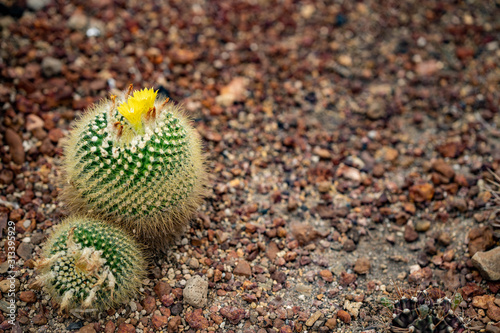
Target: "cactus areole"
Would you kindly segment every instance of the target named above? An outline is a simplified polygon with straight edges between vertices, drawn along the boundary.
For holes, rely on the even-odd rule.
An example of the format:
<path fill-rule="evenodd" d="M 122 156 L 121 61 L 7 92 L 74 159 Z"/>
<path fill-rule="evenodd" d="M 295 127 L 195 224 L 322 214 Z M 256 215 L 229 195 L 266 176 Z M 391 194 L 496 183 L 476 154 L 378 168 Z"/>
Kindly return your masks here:
<path fill-rule="evenodd" d="M 182 232 L 201 200 L 205 176 L 199 136 L 182 112 L 180 107 L 168 102 L 168 98 L 157 98 L 157 92 L 152 89 L 145 89 L 133 92 L 131 87 L 120 97 L 114 96 L 89 110 L 75 125 L 66 144 L 63 171 L 63 200 L 73 210 L 115 222 L 130 230 L 152 245 L 162 245 Z"/>

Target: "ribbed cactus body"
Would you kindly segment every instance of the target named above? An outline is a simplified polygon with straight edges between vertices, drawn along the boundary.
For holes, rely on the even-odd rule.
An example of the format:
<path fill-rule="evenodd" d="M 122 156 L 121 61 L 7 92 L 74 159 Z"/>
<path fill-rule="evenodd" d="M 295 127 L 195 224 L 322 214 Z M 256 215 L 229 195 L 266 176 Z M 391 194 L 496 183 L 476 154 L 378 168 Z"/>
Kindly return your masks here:
<path fill-rule="evenodd" d="M 36 264 L 40 274 L 39 281 L 61 305 L 61 310 L 76 308 L 92 308 L 100 310 L 115 306 L 126 301 L 137 292 L 145 275 L 145 260 L 140 248 L 132 238 L 124 232 L 116 227 L 97 221 L 86 218 L 74 217 L 62 223 L 51 236 L 44 247 L 43 256 Z"/>
<path fill-rule="evenodd" d="M 93 120 L 89 122 L 76 143 L 74 155 L 66 157 L 78 162 L 74 170 L 73 181 L 81 195 L 86 198 L 95 210 L 105 210 L 131 216 L 153 216 L 159 213 L 173 209 L 181 202 L 187 198 L 195 186 L 195 169 L 189 149 L 186 129 L 180 125 L 181 121 L 169 112 L 164 112 L 157 129 L 122 145 L 116 144 L 113 137 L 108 130 L 108 121 L 102 113 L 95 116 Z M 115 114 L 117 119 L 122 118 Z"/>
<path fill-rule="evenodd" d="M 141 100 L 130 102 L 131 97 L 123 96 L 119 101 L 107 100 L 93 109 L 77 123 L 65 148 L 63 200 L 72 208 L 108 220 L 115 221 L 155 245 L 162 245 L 181 232 L 200 202 L 203 185 L 206 178 L 202 159 L 199 136 L 182 114 L 182 110 L 172 103 L 155 102 L 156 94 L 151 91 L 143 90 L 133 95 L 146 96 Z"/>
<path fill-rule="evenodd" d="M 390 332 L 436 333 L 462 333 L 466 329 L 461 319 L 455 311 L 462 300 L 461 295 L 457 293 L 451 300 L 445 297 L 434 300 L 430 298 L 426 291 L 419 291 L 415 296 L 409 297 L 404 296 L 393 302 L 384 297 L 380 302 L 392 312 L 392 318 L 390 328 Z"/>

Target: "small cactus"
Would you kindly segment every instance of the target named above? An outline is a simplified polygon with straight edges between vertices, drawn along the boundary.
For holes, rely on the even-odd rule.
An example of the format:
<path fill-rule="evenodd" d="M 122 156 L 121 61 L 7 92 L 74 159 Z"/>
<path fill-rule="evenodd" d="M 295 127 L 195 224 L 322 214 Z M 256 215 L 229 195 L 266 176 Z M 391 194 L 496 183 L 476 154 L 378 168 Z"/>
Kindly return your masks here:
<path fill-rule="evenodd" d="M 206 175 L 199 136 L 183 113 L 180 107 L 168 102 L 168 98 L 162 101 L 156 98 L 158 93 L 152 89 L 145 89 L 132 93 L 132 86 L 120 97 L 113 96 L 97 105 L 77 122 L 66 143 L 62 174 L 63 185 L 62 198 L 72 211 L 81 212 L 108 221 L 114 222 L 134 233 L 144 242 L 154 247 L 161 248 L 178 235 L 183 232 L 190 218 L 201 202 Z"/>
<path fill-rule="evenodd" d="M 130 299 L 138 290 L 145 275 L 145 259 L 140 249 L 133 239 L 121 230 L 115 227 L 88 218 L 73 217 L 63 222 L 51 236 L 45 245 L 42 258 L 36 262 L 37 269 L 40 273 L 37 284 L 45 286 L 53 298 L 60 303 L 60 311 L 78 308 L 104 310 L 118 305 Z"/>
<path fill-rule="evenodd" d="M 380 298 L 381 303 L 391 314 L 391 321 L 389 327 L 389 332 L 427 333 L 461 333 L 466 330 L 465 326 L 461 318 L 457 315 L 456 310 L 463 300 L 460 294 L 456 293 L 451 300 L 445 297 L 434 299 L 430 297 L 427 291 L 419 291 L 415 295 L 408 297 L 405 295 L 400 295 L 401 297 L 394 302 L 385 297 Z"/>

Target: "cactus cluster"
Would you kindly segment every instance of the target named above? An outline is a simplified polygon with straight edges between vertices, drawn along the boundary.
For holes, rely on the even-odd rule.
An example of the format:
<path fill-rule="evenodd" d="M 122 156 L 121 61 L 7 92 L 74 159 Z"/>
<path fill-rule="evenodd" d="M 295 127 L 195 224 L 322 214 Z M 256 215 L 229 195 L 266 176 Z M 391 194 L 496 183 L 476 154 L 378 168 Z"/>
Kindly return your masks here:
<path fill-rule="evenodd" d="M 465 326 L 461 318 L 457 315 L 456 311 L 459 305 L 463 300 L 461 294 L 457 293 L 450 299 L 446 297 L 434 299 L 425 290 L 417 292 L 416 295 L 408 297 L 404 294 L 394 302 L 385 297 L 381 298 L 381 303 L 391 314 L 391 321 L 389 325 L 389 332 L 427 333 L 461 333 L 466 330 Z"/>
<path fill-rule="evenodd" d="M 115 222 L 136 234 L 138 238 L 155 247 L 163 247 L 173 238 L 182 232 L 189 219 L 199 205 L 206 176 L 203 164 L 199 136 L 184 115 L 180 107 L 168 102 L 168 99 L 160 100 L 153 89 L 145 89 L 131 93 L 132 87 L 120 97 L 112 96 L 95 107 L 76 123 L 66 144 L 63 170 L 63 185 L 62 198 L 72 211 L 82 212 L 107 221 Z"/>
<path fill-rule="evenodd" d="M 76 308 L 91 308 L 102 310 L 115 306 L 126 301 L 137 292 L 145 273 L 146 262 L 141 248 L 130 235 L 134 236 L 152 249 L 162 249 L 183 231 L 200 202 L 206 177 L 199 136 L 183 114 L 182 109 L 165 99 L 157 101 L 157 92 L 150 88 L 133 92 L 131 87 L 119 97 L 112 96 L 95 106 L 78 121 L 66 142 L 61 175 L 62 191 L 61 198 L 72 213 L 76 216 L 65 221 L 50 238 L 45 246 L 43 256 L 36 264 L 40 274 L 38 283 L 46 287 L 55 300 L 61 304 L 61 310 Z"/>
<path fill-rule="evenodd" d="M 63 222 L 50 237 L 45 245 L 42 258 L 35 263 L 40 273 L 38 283 L 46 287 L 53 298 L 59 302 L 61 310 L 77 308 L 88 308 L 101 310 L 109 308 L 124 302 L 137 292 L 145 275 L 145 259 L 137 243 L 123 231 L 114 226 L 90 219 L 81 217 L 73 217 Z"/>

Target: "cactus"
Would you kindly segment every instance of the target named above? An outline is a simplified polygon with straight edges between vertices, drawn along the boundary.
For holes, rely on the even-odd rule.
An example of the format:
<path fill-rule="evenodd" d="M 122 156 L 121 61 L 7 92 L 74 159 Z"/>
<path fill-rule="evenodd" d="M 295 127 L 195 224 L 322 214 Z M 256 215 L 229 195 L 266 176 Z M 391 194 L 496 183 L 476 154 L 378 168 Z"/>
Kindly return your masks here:
<path fill-rule="evenodd" d="M 96 106 L 77 122 L 66 143 L 62 174 L 63 185 L 62 198 L 71 210 L 116 223 L 135 234 L 141 241 L 157 248 L 161 248 L 178 235 L 183 232 L 194 212 L 201 202 L 206 177 L 199 136 L 184 115 L 180 107 L 168 102 L 168 98 L 162 101 L 156 98 L 157 93 L 152 89 L 137 90 L 131 96 L 132 86 L 119 98 L 113 96 Z"/>
<path fill-rule="evenodd" d="M 138 290 L 145 275 L 146 261 L 134 239 L 118 228 L 101 222 L 81 217 L 73 217 L 63 222 L 51 236 L 44 247 L 42 258 L 35 263 L 39 274 L 37 284 L 46 287 L 53 298 L 60 303 L 60 311 L 78 308 L 87 308 L 103 310 L 116 306 L 130 299 Z"/>
<path fill-rule="evenodd" d="M 392 332 L 435 333 L 461 333 L 466 330 L 465 326 L 461 318 L 457 315 L 456 310 L 463 300 L 461 295 L 457 293 L 450 299 L 445 297 L 434 299 L 425 290 L 418 292 L 412 296 L 402 295 L 394 302 L 385 297 L 380 298 L 381 303 L 391 314 L 391 320 L 388 331 Z"/>

